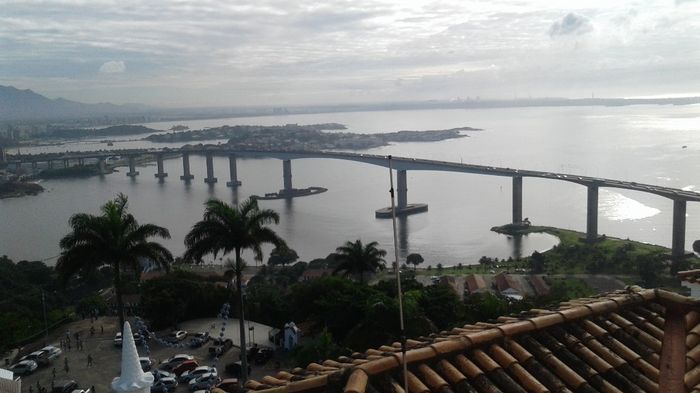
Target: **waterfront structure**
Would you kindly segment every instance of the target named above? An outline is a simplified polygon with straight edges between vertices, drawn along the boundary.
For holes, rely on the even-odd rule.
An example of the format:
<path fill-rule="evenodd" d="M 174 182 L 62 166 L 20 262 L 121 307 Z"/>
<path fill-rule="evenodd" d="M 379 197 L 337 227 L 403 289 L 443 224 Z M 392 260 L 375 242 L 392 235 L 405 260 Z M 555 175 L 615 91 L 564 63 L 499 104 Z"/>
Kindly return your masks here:
<path fill-rule="evenodd" d="M 561 173 L 517 169 L 401 157 L 393 157 L 391 161 L 397 175 L 397 214 L 427 211 L 427 204 L 408 203 L 407 172 L 416 170 L 427 171 L 442 171 L 506 177 L 512 178 L 512 224 L 523 225 L 523 180 L 527 177 L 564 181 L 579 184 L 587 188 L 586 238 L 590 242 L 595 242 L 598 237 L 598 194 L 601 187 L 625 189 L 658 195 L 673 201 L 672 248 L 672 257 L 679 258 L 685 256 L 686 202 L 700 202 L 700 193 L 684 190 L 639 183 Z M 122 151 L 109 151 L 62 153 L 14 156 L 8 157 L 8 163 L 15 163 L 19 169 L 23 163 L 62 161 L 67 167 L 72 159 L 80 161 L 89 158 L 105 159 L 116 154 L 127 155 L 129 168 L 128 176 L 137 176 L 136 165 L 136 156 L 155 155 L 158 162 L 158 154 L 181 154 L 184 174 L 179 178 L 188 182 L 194 178 L 190 171 L 189 156 L 193 154 L 205 155 L 207 175 L 205 182 L 212 185 L 218 181 L 214 175 L 213 156 L 218 155 L 229 156 L 230 181 L 226 184 L 231 187 L 237 187 L 242 184 L 238 176 L 236 162 L 237 158 L 276 158 L 283 161 L 282 176 L 284 190 L 293 190 L 291 161 L 295 159 L 317 158 L 348 160 L 386 167 L 390 166 L 386 156 L 341 152 L 311 151 L 270 151 L 229 149 L 225 147 L 204 146 L 196 148 L 190 147 L 179 149 L 138 149 Z M 379 217 L 386 217 L 387 208 L 382 208 L 375 213 Z M 165 177 L 161 167 L 157 175 L 160 178 Z"/>
<path fill-rule="evenodd" d="M 658 289 L 642 289 L 637 286 L 595 297 L 569 300 L 554 310 L 535 309 L 513 316 L 503 316 L 494 322 L 469 324 L 426 337 L 406 340 L 407 352 L 403 356 L 400 342 L 317 363 L 246 382 L 245 388 L 263 393 L 304 393 L 327 392 L 360 393 L 403 393 L 402 362 L 406 361 L 408 366 L 407 381 L 409 393 L 478 393 L 616 392 L 653 392 L 676 393 L 697 392 L 700 386 L 700 301 Z"/>

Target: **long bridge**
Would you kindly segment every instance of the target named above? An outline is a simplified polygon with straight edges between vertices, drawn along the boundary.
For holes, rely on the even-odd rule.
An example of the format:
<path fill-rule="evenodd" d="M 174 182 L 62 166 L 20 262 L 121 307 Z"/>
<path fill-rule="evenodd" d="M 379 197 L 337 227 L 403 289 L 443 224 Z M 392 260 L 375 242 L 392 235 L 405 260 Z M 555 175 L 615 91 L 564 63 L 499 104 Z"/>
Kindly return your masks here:
<path fill-rule="evenodd" d="M 512 224 L 522 224 L 523 209 L 522 198 L 523 178 L 528 177 L 564 181 L 578 184 L 587 187 L 587 215 L 586 236 L 588 241 L 594 241 L 598 236 L 598 194 L 601 187 L 624 189 L 654 194 L 673 200 L 672 249 L 672 257 L 680 257 L 685 256 L 686 202 L 700 202 L 700 193 L 678 189 L 647 184 L 571 174 L 518 169 L 393 156 L 390 163 L 397 172 L 397 212 L 404 214 L 409 206 L 407 191 L 407 172 L 416 170 L 453 172 L 508 177 L 512 178 Z M 6 155 L 6 162 L 19 168 L 25 164 L 31 164 L 35 169 L 40 162 L 46 162 L 49 168 L 53 167 L 54 162 L 62 162 L 65 168 L 75 161 L 81 166 L 86 159 L 96 159 L 101 170 L 105 168 L 105 162 L 109 157 L 118 156 L 127 158 L 129 170 L 126 174 L 132 177 L 140 175 L 136 168 L 138 157 L 147 155 L 155 157 L 157 168 L 156 178 L 162 180 L 169 175 L 164 171 L 163 162 L 166 156 L 176 154 L 182 157 L 183 173 L 180 180 L 191 181 L 194 177 L 190 171 L 189 157 L 193 154 L 205 156 L 207 178 L 203 182 L 212 185 L 218 180 L 214 175 L 213 156 L 227 156 L 229 160 L 229 170 L 230 180 L 226 185 L 230 187 L 237 187 L 241 185 L 237 171 L 237 158 L 274 158 L 282 160 L 284 191 L 293 191 L 291 160 L 296 159 L 314 158 L 347 160 L 385 167 L 389 167 L 388 156 L 343 152 L 319 151 L 279 151 L 245 150 L 209 146 L 174 149 L 139 149 L 81 152 L 51 153 L 15 156 Z"/>

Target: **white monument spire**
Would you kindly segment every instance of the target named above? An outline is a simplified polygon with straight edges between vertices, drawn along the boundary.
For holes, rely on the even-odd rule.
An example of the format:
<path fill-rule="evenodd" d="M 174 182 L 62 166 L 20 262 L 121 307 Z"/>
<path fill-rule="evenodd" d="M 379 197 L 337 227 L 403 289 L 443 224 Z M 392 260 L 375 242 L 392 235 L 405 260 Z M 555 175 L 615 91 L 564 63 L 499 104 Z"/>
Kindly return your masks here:
<path fill-rule="evenodd" d="M 150 388 L 153 384 L 154 378 L 151 373 L 144 373 L 141 367 L 138 354 L 129 322 L 125 322 L 123 327 L 122 340 L 121 376 L 113 379 L 111 386 L 113 391 L 119 393 L 150 393 Z"/>

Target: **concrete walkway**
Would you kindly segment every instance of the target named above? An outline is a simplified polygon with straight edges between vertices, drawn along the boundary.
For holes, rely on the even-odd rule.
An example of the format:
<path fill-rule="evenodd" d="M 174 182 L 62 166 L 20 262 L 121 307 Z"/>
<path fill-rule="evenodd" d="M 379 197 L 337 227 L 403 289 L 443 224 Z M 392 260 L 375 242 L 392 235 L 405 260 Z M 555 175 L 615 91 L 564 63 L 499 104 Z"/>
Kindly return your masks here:
<path fill-rule="evenodd" d="M 191 334 L 199 332 L 209 332 L 212 338 L 218 338 L 220 334 L 223 320 L 216 318 L 207 318 L 192 320 L 180 323 L 179 328 Z M 246 320 L 246 341 L 249 347 L 251 343 L 256 343 L 260 346 L 275 346 L 268 340 L 269 333 L 273 328 L 269 326 L 255 322 Z M 235 318 L 230 318 L 226 323 L 224 334 L 224 338 L 230 338 L 236 346 L 240 346 L 239 331 L 239 320 Z"/>

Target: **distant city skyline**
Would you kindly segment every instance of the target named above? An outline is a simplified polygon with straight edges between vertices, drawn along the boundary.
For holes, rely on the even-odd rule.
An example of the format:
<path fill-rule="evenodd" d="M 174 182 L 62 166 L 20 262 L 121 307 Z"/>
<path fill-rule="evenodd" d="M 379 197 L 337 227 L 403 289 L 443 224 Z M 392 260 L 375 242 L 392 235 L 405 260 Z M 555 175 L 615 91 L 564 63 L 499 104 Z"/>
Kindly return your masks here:
<path fill-rule="evenodd" d="M 554 2 L 542 1 L 353 1 L 297 2 L 265 1 L 245 3 L 214 0 L 171 3 L 150 1 L 124 2 L 67 0 L 5 1 L 0 16 L 0 84 L 31 89 L 52 98 L 60 97 L 83 102 L 140 103 L 172 107 L 271 105 L 308 105 L 462 98 L 505 99 L 532 97 L 656 97 L 700 95 L 700 46 L 700 2 L 686 0 L 645 2 L 623 1 Z"/>

